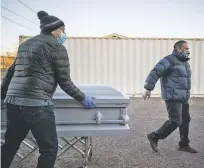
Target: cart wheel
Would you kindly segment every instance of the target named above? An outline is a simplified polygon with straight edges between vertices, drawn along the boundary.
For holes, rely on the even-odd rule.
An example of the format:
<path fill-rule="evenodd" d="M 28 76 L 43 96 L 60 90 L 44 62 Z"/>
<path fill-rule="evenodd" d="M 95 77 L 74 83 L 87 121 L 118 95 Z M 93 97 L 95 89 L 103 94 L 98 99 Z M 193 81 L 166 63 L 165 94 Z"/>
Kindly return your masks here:
<path fill-rule="evenodd" d="M 92 149 L 89 154 L 88 159 L 91 159 L 93 155 Z M 82 155 L 82 158 L 84 158 L 84 155 Z M 85 151 L 84 150 L 84 152 L 85 152 Z"/>
<path fill-rule="evenodd" d="M 93 155 L 92 149 L 89 154 L 88 160 L 89 159 L 91 159 Z"/>

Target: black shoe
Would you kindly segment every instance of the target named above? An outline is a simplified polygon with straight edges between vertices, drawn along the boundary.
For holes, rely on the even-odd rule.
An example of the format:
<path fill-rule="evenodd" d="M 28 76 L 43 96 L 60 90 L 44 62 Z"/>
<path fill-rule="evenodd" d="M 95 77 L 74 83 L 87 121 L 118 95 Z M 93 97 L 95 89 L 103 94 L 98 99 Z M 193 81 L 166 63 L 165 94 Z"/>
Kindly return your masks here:
<path fill-rule="evenodd" d="M 151 148 L 156 152 L 159 152 L 158 147 L 157 148 L 158 141 L 157 141 L 152 138 L 152 134 L 150 133 L 151 134 L 147 134 L 147 137 L 150 143 Z"/>
<path fill-rule="evenodd" d="M 185 146 L 187 147 L 179 147 L 178 150 L 187 152 L 192 153 L 197 153 L 199 152 L 195 149 L 189 146 Z"/>

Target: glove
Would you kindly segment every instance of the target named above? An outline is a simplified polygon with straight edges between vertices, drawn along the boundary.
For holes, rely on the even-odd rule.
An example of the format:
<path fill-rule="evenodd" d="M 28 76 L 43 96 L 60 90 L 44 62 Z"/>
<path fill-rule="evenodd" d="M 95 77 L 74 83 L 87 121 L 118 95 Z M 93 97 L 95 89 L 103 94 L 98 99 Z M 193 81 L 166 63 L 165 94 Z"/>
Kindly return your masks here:
<path fill-rule="evenodd" d="M 151 95 L 151 91 L 145 90 L 142 96 L 144 101 L 145 100 L 146 100 L 147 97 L 149 99 Z"/>
<path fill-rule="evenodd" d="M 82 105 L 83 104 L 85 108 L 91 109 L 96 107 L 96 105 L 93 101 L 94 98 L 95 100 L 95 98 L 90 96 L 86 96 L 84 100 L 82 101 Z"/>

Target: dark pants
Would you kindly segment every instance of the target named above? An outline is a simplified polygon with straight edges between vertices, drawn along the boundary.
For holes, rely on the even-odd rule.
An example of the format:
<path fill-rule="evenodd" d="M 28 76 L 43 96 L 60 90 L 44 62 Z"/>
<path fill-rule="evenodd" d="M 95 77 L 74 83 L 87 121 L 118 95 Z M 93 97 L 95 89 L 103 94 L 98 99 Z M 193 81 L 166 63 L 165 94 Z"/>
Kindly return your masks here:
<path fill-rule="evenodd" d="M 168 136 L 175 130 L 179 127 L 180 135 L 180 139 L 179 146 L 183 147 L 188 146 L 189 142 L 190 142 L 188 137 L 189 131 L 190 116 L 189 111 L 189 106 L 188 102 L 172 101 L 166 101 L 167 110 L 169 114 L 169 120 L 168 120 L 163 124 L 161 128 L 160 128 L 152 134 L 155 139 L 155 140 L 164 139 Z"/>
<path fill-rule="evenodd" d="M 55 121 L 54 110 L 53 106 L 44 106 L 38 107 L 20 106 L 7 104 L 7 129 L 5 135 L 5 142 L 1 148 L 1 168 L 9 168 L 14 157 L 18 150 L 21 143 L 25 138 L 29 131 L 30 130 L 36 140 L 39 147 L 40 157 L 39 155 L 37 168 L 53 168 L 56 159 L 58 148 L 58 143 L 56 129 Z"/>

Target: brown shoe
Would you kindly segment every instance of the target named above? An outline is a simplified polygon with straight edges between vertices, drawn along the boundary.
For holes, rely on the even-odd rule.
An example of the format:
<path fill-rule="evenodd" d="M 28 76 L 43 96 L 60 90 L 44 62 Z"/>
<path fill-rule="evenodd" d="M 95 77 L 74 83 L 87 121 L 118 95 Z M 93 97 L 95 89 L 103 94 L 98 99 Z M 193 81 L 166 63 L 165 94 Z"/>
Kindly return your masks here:
<path fill-rule="evenodd" d="M 187 152 L 192 153 L 197 153 L 199 152 L 195 149 L 189 146 L 185 146 L 187 147 L 179 147 L 178 150 Z"/>
<path fill-rule="evenodd" d="M 147 137 L 150 143 L 151 148 L 156 152 L 159 152 L 158 147 L 157 148 L 158 141 L 154 140 L 152 137 L 151 133 L 146 135 L 148 136 Z"/>

